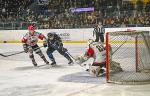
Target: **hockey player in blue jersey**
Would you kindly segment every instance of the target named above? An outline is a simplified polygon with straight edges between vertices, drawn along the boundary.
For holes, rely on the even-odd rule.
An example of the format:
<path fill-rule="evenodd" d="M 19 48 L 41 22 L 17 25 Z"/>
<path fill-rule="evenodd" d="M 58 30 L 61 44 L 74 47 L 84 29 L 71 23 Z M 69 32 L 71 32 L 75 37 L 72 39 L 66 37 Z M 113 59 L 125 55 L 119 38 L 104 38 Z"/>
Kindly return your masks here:
<path fill-rule="evenodd" d="M 73 64 L 73 61 L 67 53 L 68 50 L 67 49 L 63 47 L 63 44 L 61 39 L 57 34 L 53 33 L 48 33 L 47 36 L 47 40 L 42 44 L 46 47 L 48 47 L 47 50 L 47 54 L 49 58 L 52 62 L 51 65 L 56 65 L 56 62 L 54 57 L 52 53 L 56 50 L 62 55 L 69 61 L 68 63 L 69 65 Z"/>

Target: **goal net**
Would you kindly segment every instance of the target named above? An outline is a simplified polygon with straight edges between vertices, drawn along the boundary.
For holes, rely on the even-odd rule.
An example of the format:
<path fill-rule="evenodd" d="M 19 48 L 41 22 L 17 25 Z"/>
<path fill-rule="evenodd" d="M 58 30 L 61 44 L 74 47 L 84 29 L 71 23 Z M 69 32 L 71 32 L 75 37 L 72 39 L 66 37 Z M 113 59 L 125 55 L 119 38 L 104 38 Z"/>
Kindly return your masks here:
<path fill-rule="evenodd" d="M 106 33 L 106 78 L 107 82 L 122 84 L 141 84 L 150 83 L 150 36 L 148 31 L 122 31 L 118 32 L 110 32 Z M 112 52 L 109 51 L 109 48 L 111 44 L 111 46 Z"/>

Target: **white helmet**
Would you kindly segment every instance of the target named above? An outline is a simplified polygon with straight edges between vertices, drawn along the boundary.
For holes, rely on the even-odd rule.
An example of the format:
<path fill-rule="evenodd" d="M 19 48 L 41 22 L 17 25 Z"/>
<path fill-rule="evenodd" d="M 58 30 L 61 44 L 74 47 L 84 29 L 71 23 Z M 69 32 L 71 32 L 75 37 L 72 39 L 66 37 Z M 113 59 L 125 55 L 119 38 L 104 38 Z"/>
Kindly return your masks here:
<path fill-rule="evenodd" d="M 92 44 L 94 41 L 93 39 L 88 39 L 88 45 Z"/>

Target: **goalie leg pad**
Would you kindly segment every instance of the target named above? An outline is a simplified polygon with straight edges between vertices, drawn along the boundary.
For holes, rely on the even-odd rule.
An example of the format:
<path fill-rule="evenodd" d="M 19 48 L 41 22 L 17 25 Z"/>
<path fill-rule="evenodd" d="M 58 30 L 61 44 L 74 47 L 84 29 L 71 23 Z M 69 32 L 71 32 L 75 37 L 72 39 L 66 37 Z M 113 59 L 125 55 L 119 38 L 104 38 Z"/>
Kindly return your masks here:
<path fill-rule="evenodd" d="M 94 77 L 102 76 L 104 73 L 105 75 L 105 71 L 102 67 L 98 66 L 90 66 L 90 74 Z"/>
<path fill-rule="evenodd" d="M 110 65 L 110 69 L 111 67 L 110 71 L 111 69 L 114 73 L 114 70 L 116 72 L 123 71 L 120 65 L 121 64 L 114 61 L 112 61 Z"/>

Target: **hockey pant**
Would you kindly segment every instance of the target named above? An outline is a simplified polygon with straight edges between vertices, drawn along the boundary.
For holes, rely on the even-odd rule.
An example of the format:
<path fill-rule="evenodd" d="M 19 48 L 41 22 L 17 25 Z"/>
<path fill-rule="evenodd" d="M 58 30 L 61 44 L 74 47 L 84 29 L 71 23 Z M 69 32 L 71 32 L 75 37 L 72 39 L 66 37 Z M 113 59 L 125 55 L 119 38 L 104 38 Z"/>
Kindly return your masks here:
<path fill-rule="evenodd" d="M 64 48 L 59 48 L 61 49 L 57 49 L 58 52 L 62 55 L 70 62 L 74 61 L 70 58 L 70 56 L 65 52 L 67 51 L 62 49 Z M 55 59 L 52 53 L 53 53 L 56 49 L 52 48 L 47 50 L 47 54 L 49 58 L 52 62 L 55 62 Z"/>
<path fill-rule="evenodd" d="M 29 56 L 32 61 L 33 64 L 36 65 L 35 59 L 33 53 L 33 51 L 37 54 L 43 59 L 46 64 L 50 63 L 46 60 L 46 59 L 39 47 L 38 45 L 34 45 L 36 46 L 29 47 L 28 51 L 29 49 L 28 53 L 29 51 Z"/>

